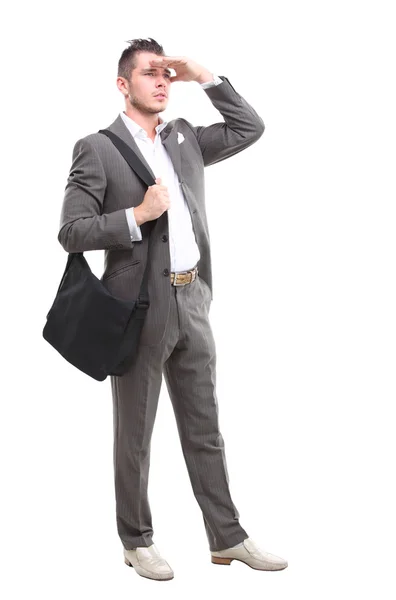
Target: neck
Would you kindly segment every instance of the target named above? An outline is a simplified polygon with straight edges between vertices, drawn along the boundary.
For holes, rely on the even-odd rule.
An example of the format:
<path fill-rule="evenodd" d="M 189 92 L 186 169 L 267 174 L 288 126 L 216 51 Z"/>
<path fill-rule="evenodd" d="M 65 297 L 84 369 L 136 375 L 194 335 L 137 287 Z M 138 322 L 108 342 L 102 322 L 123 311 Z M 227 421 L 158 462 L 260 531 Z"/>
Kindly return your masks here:
<path fill-rule="evenodd" d="M 159 115 L 158 113 L 143 113 L 135 109 L 128 107 L 130 108 L 125 108 L 124 113 L 133 120 L 144 129 L 149 137 L 151 138 L 155 137 L 156 133 L 155 129 L 159 124 L 163 123 L 163 119 Z"/>

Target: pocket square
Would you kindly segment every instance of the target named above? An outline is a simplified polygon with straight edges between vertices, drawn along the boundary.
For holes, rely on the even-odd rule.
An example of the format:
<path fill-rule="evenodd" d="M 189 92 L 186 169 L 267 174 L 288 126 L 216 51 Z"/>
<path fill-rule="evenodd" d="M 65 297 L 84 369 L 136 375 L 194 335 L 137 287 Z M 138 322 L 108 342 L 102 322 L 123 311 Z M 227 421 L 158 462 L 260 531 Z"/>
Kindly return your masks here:
<path fill-rule="evenodd" d="M 182 133 L 180 132 L 178 132 L 178 144 L 182 143 L 184 140 L 185 139 Z"/>

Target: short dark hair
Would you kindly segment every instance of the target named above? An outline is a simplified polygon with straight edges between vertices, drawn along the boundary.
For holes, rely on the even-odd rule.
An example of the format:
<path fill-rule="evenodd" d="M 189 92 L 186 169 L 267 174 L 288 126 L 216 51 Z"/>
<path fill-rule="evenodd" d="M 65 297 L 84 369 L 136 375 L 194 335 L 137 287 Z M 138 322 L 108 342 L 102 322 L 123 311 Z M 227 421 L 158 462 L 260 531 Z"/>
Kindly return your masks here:
<path fill-rule="evenodd" d="M 118 63 L 118 76 L 123 77 L 129 81 L 132 75 L 133 68 L 136 68 L 136 54 L 140 52 L 147 52 L 154 53 L 158 55 L 165 56 L 164 48 L 152 38 L 143 39 L 139 38 L 127 41 L 130 45 L 123 51 Z"/>

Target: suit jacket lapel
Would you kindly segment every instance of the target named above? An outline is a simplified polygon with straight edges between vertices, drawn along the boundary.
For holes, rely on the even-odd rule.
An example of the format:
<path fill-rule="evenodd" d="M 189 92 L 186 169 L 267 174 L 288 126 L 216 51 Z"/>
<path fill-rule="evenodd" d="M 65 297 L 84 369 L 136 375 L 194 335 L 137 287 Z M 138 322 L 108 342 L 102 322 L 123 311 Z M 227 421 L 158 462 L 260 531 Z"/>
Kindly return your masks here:
<path fill-rule="evenodd" d="M 120 115 L 118 115 L 114 122 L 106 128 L 113 132 L 117 135 L 127 144 L 132 148 L 147 168 L 154 180 L 155 176 L 150 166 L 141 152 L 138 146 L 130 132 L 123 121 Z"/>
<path fill-rule="evenodd" d="M 176 129 L 174 126 L 174 122 L 170 122 L 161 132 L 160 134 L 162 142 L 166 149 L 170 157 L 179 180 L 179 182 L 183 182 L 184 178 L 182 174 L 181 159 L 181 149 L 180 151 L 181 144 L 178 143 L 178 138 Z M 185 187 L 183 189 L 183 195 L 187 203 L 191 215 L 197 212 L 197 207 L 194 195 Z M 195 232 L 195 226 L 193 221 L 193 228 Z"/>
<path fill-rule="evenodd" d="M 160 133 L 161 140 L 167 151 L 169 155 L 179 180 L 179 182 L 183 180 L 181 168 L 181 162 L 180 145 L 178 144 L 176 128 L 174 126 L 174 121 L 167 124 L 167 125 Z"/>
<path fill-rule="evenodd" d="M 180 148 L 177 139 L 177 133 L 174 127 L 174 121 L 170 121 L 167 125 L 160 133 L 161 140 L 169 155 L 179 179 L 182 181 Z M 123 121 L 120 115 L 114 121 L 110 126 L 106 127 L 118 136 L 133 149 L 147 168 L 155 180 L 156 177 L 139 148 L 133 137 Z"/>

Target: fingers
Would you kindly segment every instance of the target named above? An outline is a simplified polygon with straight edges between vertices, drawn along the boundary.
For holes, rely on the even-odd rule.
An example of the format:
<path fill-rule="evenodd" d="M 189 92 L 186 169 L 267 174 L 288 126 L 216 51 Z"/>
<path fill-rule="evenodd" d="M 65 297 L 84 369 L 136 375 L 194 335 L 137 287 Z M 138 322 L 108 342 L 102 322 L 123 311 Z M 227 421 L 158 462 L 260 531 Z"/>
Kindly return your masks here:
<path fill-rule="evenodd" d="M 177 64 L 185 64 L 187 63 L 187 59 L 183 57 L 164 57 L 162 58 L 150 60 L 150 63 L 154 66 L 166 65 Z"/>
<path fill-rule="evenodd" d="M 168 190 L 167 186 L 161 184 L 162 178 L 159 177 L 155 179 L 156 185 L 162 190 L 166 191 Z M 154 187 L 155 186 L 150 186 L 150 188 Z"/>

